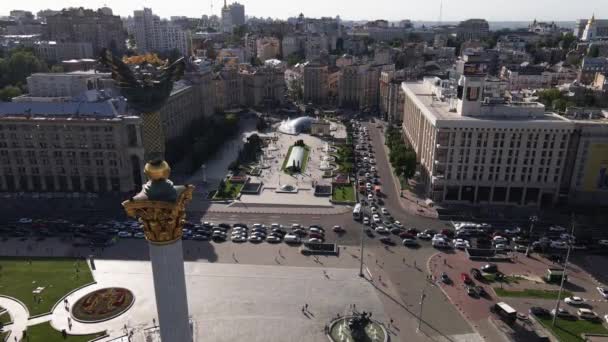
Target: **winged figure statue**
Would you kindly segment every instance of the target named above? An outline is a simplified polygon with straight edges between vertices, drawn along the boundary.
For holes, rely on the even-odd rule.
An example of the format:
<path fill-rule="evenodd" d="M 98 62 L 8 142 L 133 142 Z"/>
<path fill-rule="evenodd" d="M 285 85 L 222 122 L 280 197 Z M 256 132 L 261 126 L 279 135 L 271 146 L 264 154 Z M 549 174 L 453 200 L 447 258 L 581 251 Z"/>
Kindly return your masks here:
<path fill-rule="evenodd" d="M 121 58 L 115 57 L 109 49 L 103 49 L 100 56 L 99 62 L 111 69 L 112 77 L 116 82 L 117 86 L 132 108 L 143 113 L 147 113 L 158 111 L 162 106 L 170 95 L 173 88 L 173 83 L 182 77 L 185 69 L 185 62 L 183 57 L 170 64 L 166 61 L 160 65 L 154 65 L 145 59 L 139 64 L 134 64 L 128 65 Z"/>

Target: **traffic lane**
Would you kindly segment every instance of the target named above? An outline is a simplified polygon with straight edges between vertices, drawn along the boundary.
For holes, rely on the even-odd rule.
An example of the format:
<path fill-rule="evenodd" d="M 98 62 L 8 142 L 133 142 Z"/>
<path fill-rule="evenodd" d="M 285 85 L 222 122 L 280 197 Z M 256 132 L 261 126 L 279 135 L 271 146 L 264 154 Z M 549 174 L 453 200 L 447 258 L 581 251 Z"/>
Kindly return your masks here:
<path fill-rule="evenodd" d="M 375 273 L 381 271 L 388 275 L 398 292 L 400 298 L 409 314 L 405 316 L 417 321 L 420 310 L 420 299 L 424 288 L 425 294 L 422 316 L 422 329 L 424 333 L 434 336 L 443 335 L 447 336 L 473 333 L 472 329 L 436 285 L 427 280 L 427 262 L 431 256 L 438 252 L 436 249 L 432 248 L 430 242 L 422 241 L 419 248 L 407 248 L 399 245 L 395 247 L 385 248 L 377 245 L 370 248 L 375 258 L 365 261 Z"/>
<path fill-rule="evenodd" d="M 388 159 L 382 139 L 380 130 L 371 124 L 366 123 L 371 139 L 378 172 L 382 186 L 384 205 L 395 218 L 404 224 L 408 228 L 426 229 L 430 228 L 437 229 L 441 229 L 446 227 L 446 223 L 441 221 L 410 214 L 404 211 L 399 203 L 399 195 L 391 173 L 392 169 Z"/>

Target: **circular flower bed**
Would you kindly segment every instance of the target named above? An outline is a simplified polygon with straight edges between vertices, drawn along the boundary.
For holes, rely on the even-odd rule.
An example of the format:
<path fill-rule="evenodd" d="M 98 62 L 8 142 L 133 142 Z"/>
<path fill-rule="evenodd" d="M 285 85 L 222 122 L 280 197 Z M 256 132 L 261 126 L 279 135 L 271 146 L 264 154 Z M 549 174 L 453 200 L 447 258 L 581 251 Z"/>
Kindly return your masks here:
<path fill-rule="evenodd" d="M 132 292 L 124 288 L 104 288 L 88 294 L 79 299 L 72 307 L 72 314 L 75 320 L 82 322 L 97 322 L 111 319 L 118 316 L 123 313 L 131 307 L 134 301 L 134 297 Z"/>

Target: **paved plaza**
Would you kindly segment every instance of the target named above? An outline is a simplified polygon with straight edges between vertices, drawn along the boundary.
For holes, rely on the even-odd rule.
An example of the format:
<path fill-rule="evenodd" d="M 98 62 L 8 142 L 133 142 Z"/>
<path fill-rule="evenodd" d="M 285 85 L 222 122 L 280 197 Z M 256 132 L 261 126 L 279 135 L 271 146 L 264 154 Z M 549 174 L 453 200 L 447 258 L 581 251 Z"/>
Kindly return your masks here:
<path fill-rule="evenodd" d="M 280 267 L 253 265 L 193 263 L 185 263 L 190 313 L 195 324 L 195 331 L 199 341 L 323 341 L 323 326 L 338 314 L 344 315 L 352 303 L 359 309 L 373 312 L 376 319 L 385 322 L 384 310 L 373 286 L 358 276 L 356 269 L 300 267 Z M 86 324 L 74 322 L 71 333 L 90 333 L 106 329 L 112 339 L 124 335 L 124 325 L 135 332 L 133 342 L 144 341 L 144 329 L 152 326 L 156 308 L 150 263 L 145 261 L 121 261 L 97 260 L 94 274 L 97 284 L 76 292 L 67 298 L 72 304 L 81 296 L 95 289 L 112 286 L 122 286 L 130 289 L 135 294 L 135 303 L 131 309 L 117 318 L 98 324 Z M 52 325 L 57 329 L 67 329 L 67 318 L 69 314 L 61 305 L 52 314 Z M 309 313 L 303 314 L 301 308 L 307 303 Z"/>

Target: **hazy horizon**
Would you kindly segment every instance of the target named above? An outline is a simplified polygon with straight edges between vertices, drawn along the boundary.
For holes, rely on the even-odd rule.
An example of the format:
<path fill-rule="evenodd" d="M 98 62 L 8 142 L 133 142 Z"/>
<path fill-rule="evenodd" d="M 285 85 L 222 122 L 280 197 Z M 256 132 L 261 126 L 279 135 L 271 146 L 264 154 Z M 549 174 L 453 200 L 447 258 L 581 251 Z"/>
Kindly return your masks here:
<path fill-rule="evenodd" d="M 337 15 L 346 20 L 364 20 L 385 19 L 393 21 L 408 19 L 419 21 L 437 21 L 439 17 L 440 0 L 421 1 L 405 0 L 377 0 L 371 5 L 367 2 L 358 3 L 347 0 L 335 0 L 330 2 L 322 0 L 310 0 L 303 2 L 290 0 L 282 1 L 241 0 L 247 16 L 266 17 L 285 19 L 302 13 L 309 17 L 317 17 L 326 16 L 333 17 Z M 506 7 L 504 1 L 492 0 L 479 0 L 453 1 L 443 0 L 443 21 L 457 21 L 470 18 L 484 18 L 490 21 L 530 21 L 534 19 L 553 21 L 572 21 L 583 18 L 588 18 L 595 13 L 596 18 L 608 18 L 608 0 L 586 0 L 583 6 L 574 6 L 563 3 L 556 4 L 554 0 L 512 0 Z M 205 0 L 198 2 L 185 2 L 178 7 L 172 2 L 156 0 L 136 1 L 98 0 L 83 1 L 73 0 L 62 1 L 36 0 L 25 0 L 15 4 L 4 0 L 0 5 L 0 15 L 7 15 L 11 10 L 18 9 L 35 12 L 45 9 L 59 10 L 66 7 L 74 7 L 97 8 L 105 6 L 112 8 L 115 14 L 123 16 L 132 15 L 133 11 L 147 6 L 161 17 L 179 16 L 198 17 L 214 14 L 219 15 L 223 0 L 213 0 L 213 12 L 211 12 L 211 0 Z"/>

